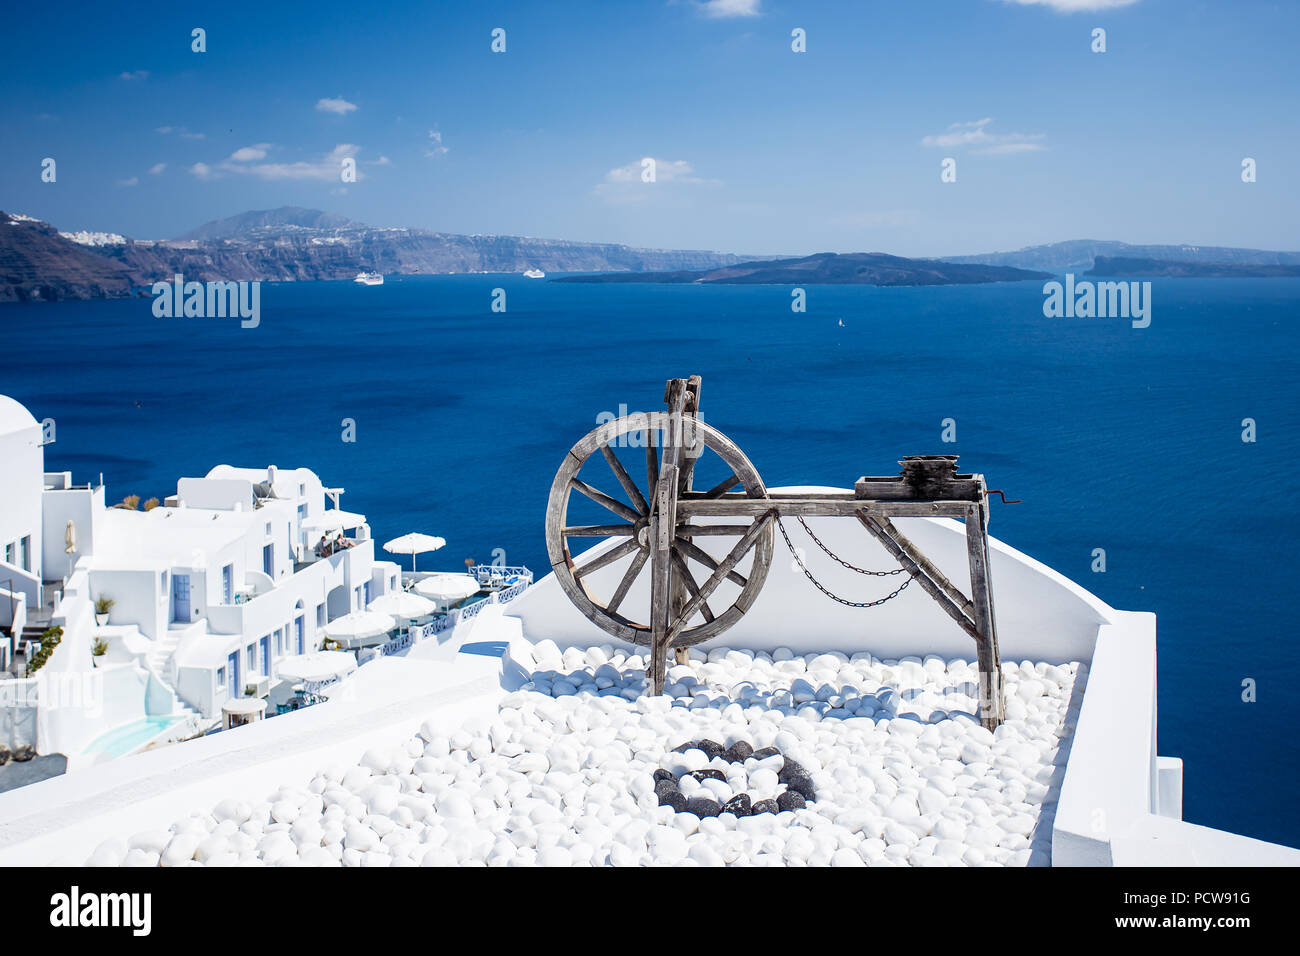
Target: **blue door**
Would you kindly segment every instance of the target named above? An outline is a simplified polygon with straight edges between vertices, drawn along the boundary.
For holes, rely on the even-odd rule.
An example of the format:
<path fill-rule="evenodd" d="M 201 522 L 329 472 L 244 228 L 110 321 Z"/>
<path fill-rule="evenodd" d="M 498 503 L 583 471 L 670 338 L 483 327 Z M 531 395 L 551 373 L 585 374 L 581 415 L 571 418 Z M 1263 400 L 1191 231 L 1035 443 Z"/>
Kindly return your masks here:
<path fill-rule="evenodd" d="M 300 655 L 304 653 L 305 629 L 304 620 L 304 616 L 298 616 L 294 622 L 296 641 L 296 653 Z"/>
<path fill-rule="evenodd" d="M 274 560 L 273 552 L 274 548 L 273 544 L 266 544 L 263 550 L 263 567 L 264 573 L 273 578 Z"/>
<path fill-rule="evenodd" d="M 173 584 L 173 615 L 172 620 L 178 622 L 189 622 L 191 618 L 190 589 L 190 575 L 173 574 L 172 578 Z"/>
<path fill-rule="evenodd" d="M 228 605 L 232 604 L 233 592 L 233 565 L 223 566 L 222 573 L 223 604 Z"/>
<path fill-rule="evenodd" d="M 237 651 L 228 656 L 227 669 L 227 689 L 228 695 L 232 698 L 240 696 L 235 690 L 241 686 L 239 682 L 239 654 Z"/>
<path fill-rule="evenodd" d="M 261 657 L 261 674 L 269 676 L 270 648 L 270 634 L 260 639 Z"/>

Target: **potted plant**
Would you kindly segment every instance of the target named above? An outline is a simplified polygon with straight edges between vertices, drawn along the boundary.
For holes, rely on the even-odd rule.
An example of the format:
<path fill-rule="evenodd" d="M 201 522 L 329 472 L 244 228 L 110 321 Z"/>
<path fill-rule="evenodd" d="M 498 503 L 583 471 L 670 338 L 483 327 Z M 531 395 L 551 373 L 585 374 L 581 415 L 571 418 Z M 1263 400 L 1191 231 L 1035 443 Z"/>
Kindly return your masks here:
<path fill-rule="evenodd" d="M 108 647 L 107 642 L 100 638 L 96 638 L 92 644 L 92 665 L 98 667 L 98 659 L 106 654 Z"/>
<path fill-rule="evenodd" d="M 97 625 L 102 626 L 108 624 L 109 614 L 111 609 L 115 604 L 114 600 L 108 597 L 101 597 L 95 600 L 95 617 Z"/>

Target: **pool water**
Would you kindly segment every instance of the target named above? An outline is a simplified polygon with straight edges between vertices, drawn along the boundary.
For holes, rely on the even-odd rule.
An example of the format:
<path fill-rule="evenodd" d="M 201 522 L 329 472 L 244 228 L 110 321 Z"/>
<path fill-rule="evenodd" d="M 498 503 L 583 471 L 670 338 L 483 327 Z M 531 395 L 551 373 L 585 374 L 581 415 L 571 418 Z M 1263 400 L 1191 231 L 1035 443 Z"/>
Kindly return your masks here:
<path fill-rule="evenodd" d="M 87 754 L 105 754 L 111 757 L 118 757 L 128 753 L 156 737 L 169 727 L 185 718 L 171 715 L 145 717 L 120 726 L 98 737 L 83 750 Z"/>

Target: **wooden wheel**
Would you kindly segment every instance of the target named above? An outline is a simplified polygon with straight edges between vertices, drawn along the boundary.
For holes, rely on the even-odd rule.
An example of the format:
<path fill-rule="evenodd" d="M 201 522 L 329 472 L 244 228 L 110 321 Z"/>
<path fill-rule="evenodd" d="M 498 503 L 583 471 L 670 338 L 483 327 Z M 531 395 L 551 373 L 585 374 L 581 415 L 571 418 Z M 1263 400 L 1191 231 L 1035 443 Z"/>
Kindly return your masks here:
<path fill-rule="evenodd" d="M 693 417 L 659 412 L 633 414 L 599 425 L 571 448 L 553 481 L 548 503 L 546 533 L 548 556 L 561 587 L 580 610 L 607 633 L 637 645 L 654 646 L 656 630 L 669 645 L 680 648 L 706 641 L 729 628 L 748 610 L 764 584 L 773 551 L 773 523 L 771 514 L 698 523 L 676 515 L 678 499 L 715 499 L 729 492 L 764 499 L 768 495 L 755 468 L 737 446 L 713 427 Z M 627 599 L 642 574 L 653 577 L 657 567 L 668 583 L 666 592 L 652 583 L 650 599 L 639 613 L 627 609 Z M 588 512 L 593 502 L 610 523 L 569 524 L 570 501 L 582 500 Z M 574 559 L 569 548 L 570 538 L 615 538 L 607 547 L 592 549 Z M 693 481 L 710 473 L 723 478 L 704 492 L 693 491 Z M 667 616 L 656 629 L 653 619 L 657 603 Z M 644 454 L 644 463 L 625 463 Z M 634 476 L 644 471 L 644 484 Z M 622 496 L 609 493 L 621 487 Z"/>

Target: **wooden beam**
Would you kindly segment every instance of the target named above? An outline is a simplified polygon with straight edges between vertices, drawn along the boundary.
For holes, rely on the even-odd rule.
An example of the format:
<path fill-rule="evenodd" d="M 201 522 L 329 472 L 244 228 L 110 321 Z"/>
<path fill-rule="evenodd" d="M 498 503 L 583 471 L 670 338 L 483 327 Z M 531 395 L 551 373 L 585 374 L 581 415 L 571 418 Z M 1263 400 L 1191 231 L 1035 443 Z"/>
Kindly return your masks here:
<path fill-rule="evenodd" d="M 865 528 L 902 564 L 909 570 L 920 585 L 958 625 L 978 642 L 981 634 L 968 610 L 972 605 L 931 562 L 886 518 L 880 518 L 860 511 L 857 516 Z"/>
<path fill-rule="evenodd" d="M 738 518 L 759 516 L 775 506 L 782 516 L 830 516 L 853 517 L 860 511 L 883 517 L 942 517 L 965 518 L 968 501 L 905 501 L 889 502 L 858 499 L 850 493 L 834 495 L 793 495 L 771 494 L 764 498 L 752 498 L 745 495 L 724 495 L 715 499 L 706 499 L 697 492 L 683 497 L 678 503 L 677 514 L 683 518 L 704 517 Z"/>

